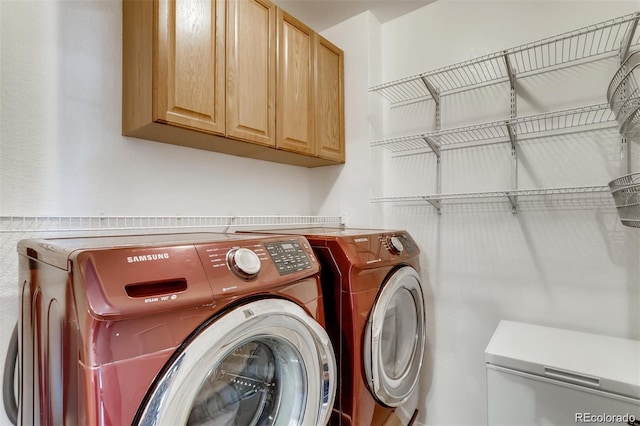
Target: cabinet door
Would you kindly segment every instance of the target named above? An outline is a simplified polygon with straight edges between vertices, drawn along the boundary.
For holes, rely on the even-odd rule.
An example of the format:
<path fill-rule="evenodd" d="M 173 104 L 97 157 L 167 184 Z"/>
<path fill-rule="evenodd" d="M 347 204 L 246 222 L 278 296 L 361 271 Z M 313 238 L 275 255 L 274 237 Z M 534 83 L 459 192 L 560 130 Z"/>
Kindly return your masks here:
<path fill-rule="evenodd" d="M 160 121 L 214 133 L 224 134 L 225 118 L 225 87 L 224 82 L 225 64 L 225 0 L 159 0 L 157 4 L 157 19 L 154 34 L 154 41 L 156 46 L 153 88 L 154 93 L 153 112 L 153 121 Z"/>
<path fill-rule="evenodd" d="M 227 38 L 227 136 L 270 146 L 275 146 L 275 91 L 276 81 L 275 72 L 276 48 L 275 41 L 276 25 L 275 6 L 267 0 L 228 0 L 228 4 Z"/>
<path fill-rule="evenodd" d="M 314 55 L 314 32 L 308 27 L 282 10 L 278 8 L 278 57 L 277 61 L 278 83 L 276 104 L 277 108 L 277 148 L 311 155 L 315 155 L 314 104 L 314 80 L 315 76 Z"/>
<path fill-rule="evenodd" d="M 319 35 L 316 35 L 316 70 L 317 74 L 316 78 L 315 107 L 317 124 L 316 129 L 316 141 L 317 147 L 316 154 L 320 157 L 341 162 L 345 161 L 344 107 L 344 90 L 343 51 Z"/>

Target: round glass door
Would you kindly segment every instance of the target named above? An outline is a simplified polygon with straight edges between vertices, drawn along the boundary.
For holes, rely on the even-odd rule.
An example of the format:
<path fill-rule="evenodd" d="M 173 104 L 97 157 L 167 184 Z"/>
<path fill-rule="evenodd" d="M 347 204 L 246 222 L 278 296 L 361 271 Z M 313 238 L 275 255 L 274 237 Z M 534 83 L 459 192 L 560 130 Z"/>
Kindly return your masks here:
<path fill-rule="evenodd" d="M 241 306 L 207 324 L 178 351 L 164 368 L 146 398 L 134 422 L 138 425 L 214 425 L 218 426 L 299 425 L 324 425 L 328 421 L 335 395 L 336 377 L 335 355 L 328 336 L 322 327 L 301 308 L 292 302 L 276 299 L 252 302 Z"/>
<path fill-rule="evenodd" d="M 241 343 L 224 357 L 209 373 L 198 391 L 187 421 L 188 426 L 218 425 L 223 426 L 241 425 L 252 426 L 272 424 L 277 416 L 298 419 L 302 418 L 305 406 L 306 375 L 302 367 L 304 364 L 299 352 L 286 340 L 275 338 L 256 338 Z"/>
<path fill-rule="evenodd" d="M 417 383 L 421 367 L 425 344 L 425 323 L 424 300 L 418 273 L 412 267 L 403 267 L 392 274 L 384 283 L 372 310 L 366 329 L 364 350 L 365 372 L 370 389 L 377 400 L 383 404 L 394 407 L 401 405 L 410 397 Z"/>

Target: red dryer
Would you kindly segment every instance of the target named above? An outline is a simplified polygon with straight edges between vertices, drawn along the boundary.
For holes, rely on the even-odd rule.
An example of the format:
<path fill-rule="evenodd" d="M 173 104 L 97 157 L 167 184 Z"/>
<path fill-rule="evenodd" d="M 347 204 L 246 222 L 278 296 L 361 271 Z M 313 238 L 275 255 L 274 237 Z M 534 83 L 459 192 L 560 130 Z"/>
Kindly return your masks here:
<path fill-rule="evenodd" d="M 280 229 L 269 232 L 306 236 L 322 266 L 321 274 L 327 330 L 333 342 L 338 358 L 338 389 L 331 424 L 344 425 L 370 426 L 407 401 L 414 391 L 419 380 L 425 346 L 425 303 L 419 271 L 419 248 L 407 231 L 331 228 Z"/>

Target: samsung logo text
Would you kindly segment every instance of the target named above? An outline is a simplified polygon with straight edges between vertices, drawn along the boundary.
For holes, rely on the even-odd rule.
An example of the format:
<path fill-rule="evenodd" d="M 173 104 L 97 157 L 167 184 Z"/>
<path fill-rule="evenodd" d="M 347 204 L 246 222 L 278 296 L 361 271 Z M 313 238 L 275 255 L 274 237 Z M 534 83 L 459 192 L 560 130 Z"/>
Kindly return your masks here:
<path fill-rule="evenodd" d="M 152 254 L 136 256 L 131 256 L 127 257 L 127 262 L 130 263 L 153 261 L 167 259 L 169 258 L 169 253 L 159 253 L 157 254 Z"/>

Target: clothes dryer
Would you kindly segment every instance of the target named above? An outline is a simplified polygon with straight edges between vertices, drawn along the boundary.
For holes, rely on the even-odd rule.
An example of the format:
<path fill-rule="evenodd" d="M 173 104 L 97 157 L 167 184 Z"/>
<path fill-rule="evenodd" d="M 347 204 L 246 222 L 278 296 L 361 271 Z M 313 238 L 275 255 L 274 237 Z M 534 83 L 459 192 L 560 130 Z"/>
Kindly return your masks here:
<path fill-rule="evenodd" d="M 425 346 L 425 306 L 420 275 L 419 248 L 407 231 L 397 231 L 319 227 L 315 228 L 281 229 L 272 232 L 305 236 L 311 244 L 322 266 L 322 281 L 327 329 L 337 351 L 339 384 L 331 424 L 369 426 L 381 419 L 386 419 L 392 410 L 406 402 L 415 390 L 420 374 Z"/>
<path fill-rule="evenodd" d="M 22 296 L 19 344 L 19 425 L 254 425 L 277 424 L 315 425 L 327 423 L 335 395 L 336 364 L 331 343 L 325 329 L 318 263 L 305 237 L 238 235 L 202 233 L 90 238 L 23 240 L 18 244 Z"/>

